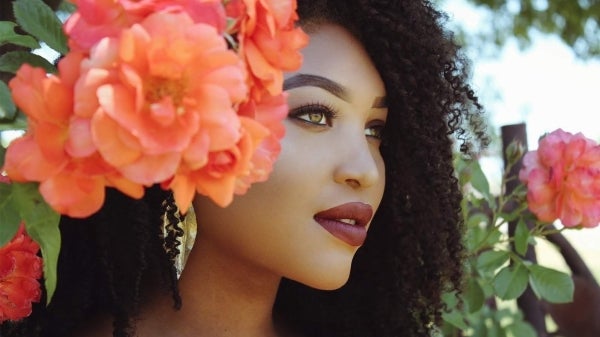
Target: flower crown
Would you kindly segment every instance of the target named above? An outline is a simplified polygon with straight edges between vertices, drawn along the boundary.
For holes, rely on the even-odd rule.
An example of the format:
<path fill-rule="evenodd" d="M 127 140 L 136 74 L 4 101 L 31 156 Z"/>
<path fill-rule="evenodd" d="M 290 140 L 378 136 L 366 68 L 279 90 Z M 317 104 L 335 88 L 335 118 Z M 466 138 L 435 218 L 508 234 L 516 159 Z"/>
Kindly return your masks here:
<path fill-rule="evenodd" d="M 20 222 L 42 249 L 47 300 L 51 299 L 56 283 L 56 266 L 60 244 L 58 214 L 74 217 L 86 217 L 98 211 L 104 202 L 106 187 L 114 188 L 133 198 L 142 198 L 146 187 L 158 184 L 165 190 L 171 190 L 179 210 L 188 210 L 195 193 L 205 195 L 221 206 L 226 207 L 236 194 L 244 194 L 252 183 L 267 180 L 280 149 L 279 141 L 285 132 L 282 121 L 287 114 L 287 99 L 283 90 L 283 71 L 297 70 L 303 61 L 299 50 L 308 43 L 308 36 L 294 25 L 298 19 L 295 0 L 70 0 L 78 8 L 66 21 L 57 35 L 50 39 L 32 23 L 35 18 L 59 23 L 54 12 L 39 0 L 17 0 L 14 9 L 16 19 L 23 29 L 62 53 L 57 73 L 49 75 L 47 70 L 24 63 L 8 84 L 14 103 L 27 117 L 27 133 L 11 142 L 6 152 L 3 170 L 12 183 L 0 184 L 2 228 L 0 246 L 5 244 L 16 234 L 23 235 Z M 0 302 L 0 321 L 28 316 L 31 309 L 10 315 Z M 23 41 L 26 36 L 12 33 L 13 41 Z M 7 298 L 0 288 L 0 301 Z M 40 299 L 37 293 L 29 301 Z"/>

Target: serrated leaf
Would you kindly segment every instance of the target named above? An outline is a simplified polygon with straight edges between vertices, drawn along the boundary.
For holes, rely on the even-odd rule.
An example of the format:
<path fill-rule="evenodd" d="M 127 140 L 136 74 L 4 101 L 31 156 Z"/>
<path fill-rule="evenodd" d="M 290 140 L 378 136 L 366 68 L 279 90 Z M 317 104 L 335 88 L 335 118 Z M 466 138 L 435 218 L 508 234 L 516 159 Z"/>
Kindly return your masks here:
<path fill-rule="evenodd" d="M 503 265 L 509 260 L 510 256 L 509 252 L 505 251 L 499 251 L 489 250 L 491 251 L 486 251 L 480 254 L 477 260 L 477 269 L 484 271 L 493 271 L 499 268 Z"/>
<path fill-rule="evenodd" d="M 0 21 L 0 45 L 8 44 L 12 44 L 33 49 L 41 48 L 37 40 L 32 37 L 33 36 L 19 34 L 14 31 L 15 23 L 10 21 Z"/>
<path fill-rule="evenodd" d="M 498 297 L 505 300 L 515 299 L 521 295 L 526 290 L 528 282 L 529 273 L 527 268 L 521 264 L 517 264 L 505 267 L 498 273 L 494 279 L 494 289 Z"/>
<path fill-rule="evenodd" d="M 528 246 L 529 242 L 530 233 L 528 228 L 524 220 L 520 218 L 515 229 L 514 240 L 514 244 L 516 252 L 522 256 L 524 256 L 527 251 Z"/>
<path fill-rule="evenodd" d="M 538 265 L 532 265 L 528 267 L 530 272 L 529 281 L 535 293 L 541 298 L 552 303 L 570 303 L 573 299 L 574 285 L 571 276 L 565 273 Z"/>
<path fill-rule="evenodd" d="M 64 55 L 68 52 L 67 41 L 66 37 L 62 29 L 62 24 L 53 10 L 41 0 L 16 0 L 13 5 L 14 14 L 17 22 L 21 27 L 25 31 L 47 44 L 51 48 Z"/>
<path fill-rule="evenodd" d="M 0 246 L 2 246 L 9 242 L 13 238 L 19 227 L 21 220 L 18 210 L 16 207 L 12 193 L 12 184 L 0 183 Z"/>
<path fill-rule="evenodd" d="M 13 119 L 17 110 L 12 99 L 11 95 L 10 90 L 6 84 L 2 81 L 0 81 L 0 119 Z"/>
<path fill-rule="evenodd" d="M 56 67 L 44 58 L 38 55 L 29 52 L 23 51 L 13 51 L 2 54 L 0 57 L 0 71 L 12 73 L 16 73 L 23 63 L 27 63 L 31 65 L 31 66 L 44 68 L 48 72 L 52 73 L 56 72 Z"/>

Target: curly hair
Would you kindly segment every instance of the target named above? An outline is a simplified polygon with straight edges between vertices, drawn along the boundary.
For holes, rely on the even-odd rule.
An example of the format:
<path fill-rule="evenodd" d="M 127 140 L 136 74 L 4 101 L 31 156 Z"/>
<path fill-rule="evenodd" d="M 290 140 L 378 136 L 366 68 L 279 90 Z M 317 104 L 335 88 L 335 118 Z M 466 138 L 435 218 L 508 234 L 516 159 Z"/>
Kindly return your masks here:
<path fill-rule="evenodd" d="M 460 53 L 450 34 L 442 29 L 446 17 L 426 1 L 408 1 L 364 0 L 330 1 L 311 1 L 299 6 L 300 18 L 308 23 L 332 22 L 345 27 L 361 41 L 382 77 L 387 92 L 388 118 L 381 148 L 386 167 L 386 186 L 382 202 L 373 221 L 366 241 L 355 257 L 349 282 L 338 291 L 320 292 L 287 280 L 280 289 L 277 306 L 282 316 L 292 318 L 287 324 L 309 336 L 429 336 L 435 324 L 440 322 L 442 292 L 460 289 L 463 268 L 462 223 L 460 212 L 461 193 L 454 175 L 452 163 L 454 144 L 450 136 L 455 135 L 462 152 L 469 154 L 474 146 L 485 146 L 488 142 L 481 117 L 483 110 L 468 83 L 468 62 Z"/>
<path fill-rule="evenodd" d="M 462 221 L 460 215 L 461 195 L 451 160 L 457 143 L 463 153 L 469 153 L 473 147 L 488 144 L 480 117 L 483 110 L 468 83 L 468 64 L 451 34 L 443 29 L 446 17 L 427 1 L 413 0 L 298 0 L 298 8 L 301 24 L 309 29 L 325 22 L 342 25 L 361 41 L 376 67 L 385 85 L 389 113 L 380 149 L 386 166 L 386 185 L 383 199 L 373 221 L 366 241 L 355 257 L 348 283 L 337 291 L 319 291 L 290 280 L 282 280 L 274 309 L 274 318 L 279 325 L 305 336 L 387 336 L 429 336 L 440 318 L 442 308 L 441 295 L 445 290 L 460 290 L 463 270 Z M 99 312 L 110 312 L 113 317 L 114 336 L 133 336 L 135 318 L 146 288 L 158 285 L 172 293 L 175 308 L 181 306 L 174 263 L 181 233 L 176 226 L 164 233 L 161 217 L 166 211 L 176 223 L 177 212 L 166 201 L 170 194 L 153 186 L 142 200 L 134 200 L 110 190 L 102 210 L 90 218 L 79 220 L 64 217 L 60 223 L 63 241 L 59 263 L 59 285 L 50 306 L 38 304 L 29 318 L 19 323 L 5 323 L 0 330 L 2 336 L 68 336 L 89 316 Z"/>

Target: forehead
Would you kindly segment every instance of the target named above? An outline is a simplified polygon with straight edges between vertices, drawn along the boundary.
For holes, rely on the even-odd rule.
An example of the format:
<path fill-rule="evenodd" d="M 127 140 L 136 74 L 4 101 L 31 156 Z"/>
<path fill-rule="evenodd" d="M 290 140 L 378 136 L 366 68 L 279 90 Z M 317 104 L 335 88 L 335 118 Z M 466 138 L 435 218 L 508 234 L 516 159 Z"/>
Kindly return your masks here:
<path fill-rule="evenodd" d="M 370 58 L 360 42 L 341 26 L 329 24 L 322 24 L 309 32 L 310 40 L 308 46 L 302 50 L 303 58 L 303 64 L 298 73 L 318 75 L 332 80 L 349 89 L 351 94 L 363 94 L 373 96 L 385 96 L 385 88 L 380 76 Z M 287 73 L 286 78 L 292 77 L 296 73 Z"/>

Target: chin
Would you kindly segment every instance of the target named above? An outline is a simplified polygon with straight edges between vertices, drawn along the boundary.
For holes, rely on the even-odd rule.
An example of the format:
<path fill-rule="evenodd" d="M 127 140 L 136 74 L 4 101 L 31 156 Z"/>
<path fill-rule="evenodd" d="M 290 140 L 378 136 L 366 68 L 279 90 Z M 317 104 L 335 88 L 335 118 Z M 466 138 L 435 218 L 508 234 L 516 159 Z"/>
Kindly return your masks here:
<path fill-rule="evenodd" d="M 337 261 L 334 263 L 325 263 L 327 264 L 320 263 L 319 268 L 313 268 L 310 272 L 300 276 L 301 277 L 291 277 L 296 281 L 310 287 L 320 290 L 335 290 L 340 288 L 346 284 L 349 278 L 350 274 L 351 261 L 349 262 L 343 262 Z"/>

